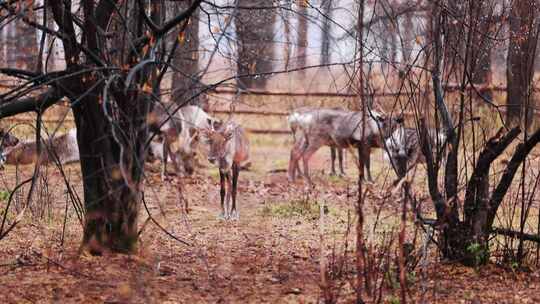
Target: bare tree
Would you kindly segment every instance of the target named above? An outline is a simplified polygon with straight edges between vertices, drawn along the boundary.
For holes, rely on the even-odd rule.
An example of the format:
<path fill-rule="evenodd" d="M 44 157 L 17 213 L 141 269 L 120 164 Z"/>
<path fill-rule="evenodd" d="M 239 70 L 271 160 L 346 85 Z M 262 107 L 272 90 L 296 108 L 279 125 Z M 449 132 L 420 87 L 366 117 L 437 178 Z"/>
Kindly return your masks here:
<path fill-rule="evenodd" d="M 142 185 L 149 130 L 147 123 L 155 98 L 152 94 L 160 84 L 160 73 L 164 73 L 166 69 L 155 70 L 171 55 L 158 50 L 166 34 L 178 26 L 183 26 L 202 1 L 195 1 L 185 10 L 167 20 L 163 18 L 161 1 L 112 2 L 107 0 L 97 2 L 88 0 L 80 1 L 80 15 L 71 1 L 50 0 L 46 3 L 52 9 L 53 17 L 58 28 L 54 30 L 35 22 L 29 17 L 34 7 L 17 8 L 17 4 L 1 2 L 0 7 L 13 16 L 17 15 L 26 24 L 48 35 L 54 36 L 62 42 L 66 67 L 63 71 L 43 73 L 25 69 L 14 69 L 0 68 L 0 73 L 26 80 L 34 84 L 33 89 L 39 94 L 25 95 L 19 87 L 1 95 L 0 118 L 31 111 L 41 113 L 64 98 L 69 100 L 74 114 L 80 155 L 80 162 L 83 179 L 85 209 L 84 236 L 81 248 L 97 255 L 105 251 L 132 252 L 137 248 L 138 234 L 137 224 L 142 194 Z M 146 14 L 152 4 L 151 17 Z"/>
<path fill-rule="evenodd" d="M 487 29 L 491 27 L 479 27 L 478 8 L 490 3 L 486 1 L 467 1 L 463 7 L 465 13 L 461 20 L 468 25 L 463 31 L 462 42 L 462 51 L 453 53 L 458 58 L 448 59 L 462 64 L 462 72 L 454 74 L 462 79 L 459 85 L 459 109 L 455 121 L 446 102 L 441 77 L 443 73 L 443 54 L 446 47 L 453 47 L 444 44 L 442 38 L 444 27 L 449 25 L 446 21 L 444 1 L 437 1 L 433 7 L 432 16 L 433 23 L 433 54 L 431 72 L 436 108 L 441 119 L 449 146 L 444 175 L 444 192 L 438 186 L 439 156 L 432 151 L 437 151 L 428 135 L 426 121 L 422 119 L 418 121 L 423 153 L 426 159 L 429 190 L 437 215 L 436 225 L 440 230 L 441 238 L 439 243 L 442 254 L 447 258 L 471 265 L 487 263 L 489 255 L 489 236 L 493 233 L 495 216 L 513 180 L 518 168 L 522 165 L 529 153 L 540 141 L 540 130 L 536 131 L 517 146 L 501 177 L 492 189 L 490 182 L 490 174 L 492 165 L 496 160 L 519 136 L 520 129 L 516 128 L 506 131 L 502 128 L 487 140 L 476 158 L 476 151 L 472 150 L 473 155 L 472 162 L 473 170 L 471 174 L 465 176 L 467 185 L 461 186 L 458 174 L 459 162 L 458 154 L 461 146 L 466 149 L 463 137 L 467 123 L 465 119 L 466 109 L 466 97 L 471 98 L 471 92 L 468 88 L 477 65 L 471 62 L 478 47 L 477 41 L 473 38 L 478 36 L 495 37 L 490 31 L 478 33 L 481 28 Z M 465 198 L 460 209 L 458 197 L 461 188 L 465 188 Z M 486 42 L 482 47 L 490 47 Z M 471 131 L 474 137 L 474 127 Z"/>

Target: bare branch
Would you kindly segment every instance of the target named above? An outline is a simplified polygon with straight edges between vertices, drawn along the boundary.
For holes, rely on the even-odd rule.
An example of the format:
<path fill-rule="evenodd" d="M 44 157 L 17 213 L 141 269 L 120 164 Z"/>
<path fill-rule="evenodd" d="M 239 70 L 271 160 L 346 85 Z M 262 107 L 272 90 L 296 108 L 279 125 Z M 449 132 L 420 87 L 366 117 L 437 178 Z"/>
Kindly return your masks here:
<path fill-rule="evenodd" d="M 29 97 L 7 103 L 0 106 L 0 119 L 31 111 L 41 113 L 64 97 L 64 94 L 60 93 L 58 90 L 53 88 L 49 90 L 44 93 L 37 96 Z"/>

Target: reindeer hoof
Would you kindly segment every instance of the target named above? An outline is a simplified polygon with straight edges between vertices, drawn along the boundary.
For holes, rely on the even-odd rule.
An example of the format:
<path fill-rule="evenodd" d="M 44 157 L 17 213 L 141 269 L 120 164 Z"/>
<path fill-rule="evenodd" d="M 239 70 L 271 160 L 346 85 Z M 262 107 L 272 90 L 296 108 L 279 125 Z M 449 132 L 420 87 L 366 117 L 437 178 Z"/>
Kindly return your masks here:
<path fill-rule="evenodd" d="M 226 220 L 228 219 L 228 215 L 222 212 L 222 213 L 219 214 L 217 218 L 219 220 Z"/>
<path fill-rule="evenodd" d="M 235 210 L 233 211 L 232 211 L 230 216 L 229 219 L 232 220 L 238 221 L 239 219 L 239 212 Z"/>

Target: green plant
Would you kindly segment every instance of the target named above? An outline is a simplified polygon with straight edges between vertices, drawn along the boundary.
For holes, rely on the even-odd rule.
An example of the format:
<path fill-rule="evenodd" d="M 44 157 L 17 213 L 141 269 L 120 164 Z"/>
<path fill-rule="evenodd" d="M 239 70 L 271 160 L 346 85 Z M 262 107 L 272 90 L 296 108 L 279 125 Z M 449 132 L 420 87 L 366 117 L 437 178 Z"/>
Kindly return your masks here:
<path fill-rule="evenodd" d="M 305 199 L 299 200 L 293 200 L 286 202 L 279 202 L 267 204 L 264 206 L 261 212 L 263 216 L 272 216 L 282 218 L 300 217 L 304 217 L 310 219 L 318 219 L 320 215 L 320 205 L 318 201 L 312 201 Z M 324 208 L 325 215 L 330 211 L 326 205 Z"/>
<path fill-rule="evenodd" d="M 397 297 L 393 295 L 392 295 L 387 298 L 387 303 L 392 304 L 398 304 L 400 303 L 400 299 Z"/>
<path fill-rule="evenodd" d="M 474 267 L 477 267 L 486 263 L 489 255 L 488 254 L 488 250 L 482 245 L 478 243 L 474 242 L 470 244 L 469 244 L 466 249 L 471 259 L 471 261 Z"/>
<path fill-rule="evenodd" d="M 9 198 L 10 194 L 10 193 L 11 192 L 2 190 L 1 192 L 0 190 L 0 201 L 5 201 Z"/>

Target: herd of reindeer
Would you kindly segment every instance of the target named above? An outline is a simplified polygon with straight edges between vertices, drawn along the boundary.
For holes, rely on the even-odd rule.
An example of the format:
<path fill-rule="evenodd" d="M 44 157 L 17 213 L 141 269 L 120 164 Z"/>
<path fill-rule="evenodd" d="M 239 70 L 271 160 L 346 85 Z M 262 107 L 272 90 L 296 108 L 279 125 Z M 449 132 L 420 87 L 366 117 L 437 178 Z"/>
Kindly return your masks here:
<path fill-rule="evenodd" d="M 331 173 L 336 175 L 335 160 L 337 154 L 339 164 L 340 174 L 344 175 L 343 162 L 343 150 L 352 147 L 356 148 L 361 162 L 365 167 L 367 180 L 372 181 L 370 170 L 370 155 L 373 148 L 382 148 L 385 152 L 385 158 L 391 164 L 399 178 L 403 178 L 410 169 L 423 161 L 417 130 L 404 127 L 402 116 L 384 114 L 380 111 L 370 110 L 365 113 L 348 111 L 340 108 L 325 108 L 301 107 L 292 111 L 287 119 L 293 135 L 294 142 L 291 150 L 287 177 L 291 181 L 303 176 L 309 185 L 313 185 L 309 172 L 309 161 L 315 152 L 325 145 L 331 147 Z M 207 160 L 219 168 L 220 179 L 221 219 L 239 219 L 239 214 L 236 207 L 237 184 L 240 170 L 249 163 L 249 143 L 245 130 L 233 120 L 222 121 L 213 117 L 200 107 L 192 105 L 185 106 L 174 112 L 171 107 L 157 104 L 147 120 L 151 134 L 148 144 L 148 158 L 161 160 L 161 176 L 164 180 L 167 175 L 167 163 L 171 162 L 178 174 L 191 175 L 195 169 L 198 147 L 201 142 L 208 147 Z M 38 156 L 36 142 L 19 140 L 9 132 L 0 131 L 1 140 L 0 149 L 0 164 L 19 165 L 30 164 L 34 162 L 64 164 L 79 161 L 79 155 L 76 129 L 71 129 L 67 133 L 44 140 L 42 152 Z M 444 142 L 444 136 L 439 135 L 436 142 Z M 304 169 L 300 169 L 300 159 Z"/>

